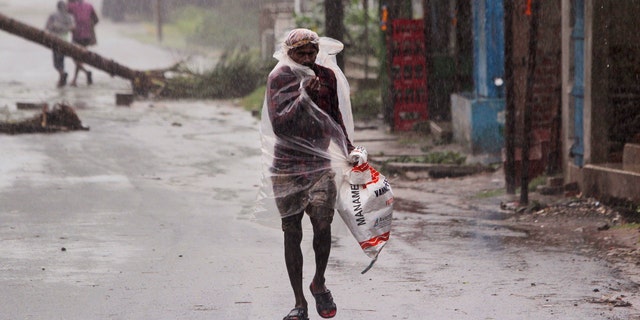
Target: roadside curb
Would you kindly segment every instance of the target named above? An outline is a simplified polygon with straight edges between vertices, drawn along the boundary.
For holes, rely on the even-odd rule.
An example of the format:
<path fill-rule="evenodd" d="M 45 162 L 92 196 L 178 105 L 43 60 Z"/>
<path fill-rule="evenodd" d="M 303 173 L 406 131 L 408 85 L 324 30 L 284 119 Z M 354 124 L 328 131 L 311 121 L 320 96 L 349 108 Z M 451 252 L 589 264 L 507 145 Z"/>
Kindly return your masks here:
<path fill-rule="evenodd" d="M 430 178 L 462 177 L 485 172 L 492 172 L 497 170 L 493 167 L 478 163 L 452 164 L 417 162 L 399 162 L 396 158 L 409 157 L 426 157 L 430 154 L 422 149 L 426 145 L 433 145 L 433 137 L 426 135 L 420 143 L 411 143 L 403 139 L 403 134 L 390 132 L 384 125 L 378 122 L 360 124 L 356 129 L 355 136 L 356 145 L 361 144 L 366 147 L 369 155 L 369 162 L 386 175 L 397 175 L 412 180 Z M 467 156 L 458 145 L 452 143 L 447 145 L 429 149 L 434 152 L 455 152 Z"/>
<path fill-rule="evenodd" d="M 464 165 L 442 164 L 420 163 L 386 162 L 374 159 L 370 159 L 370 162 L 377 167 L 384 168 L 384 173 L 392 175 L 401 175 L 409 179 L 415 179 L 428 177 L 431 178 L 449 178 L 466 176 L 486 172 L 492 172 L 496 170 L 488 166 L 476 165 Z"/>

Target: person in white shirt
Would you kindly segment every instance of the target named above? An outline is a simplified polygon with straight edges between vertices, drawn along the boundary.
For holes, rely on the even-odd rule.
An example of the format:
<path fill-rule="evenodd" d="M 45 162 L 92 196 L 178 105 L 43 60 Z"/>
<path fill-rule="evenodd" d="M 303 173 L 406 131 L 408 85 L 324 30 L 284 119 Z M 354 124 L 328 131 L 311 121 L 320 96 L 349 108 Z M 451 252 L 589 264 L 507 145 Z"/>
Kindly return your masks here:
<path fill-rule="evenodd" d="M 69 32 L 75 29 L 75 19 L 67 10 L 67 4 L 63 1 L 58 1 L 57 6 L 57 11 L 51 14 L 48 18 L 45 29 L 49 32 L 63 39 L 68 40 Z M 52 49 L 53 53 L 53 60 L 54 68 L 59 72 L 59 79 L 57 85 L 58 87 L 62 87 L 66 85 L 68 73 L 65 72 L 64 61 L 65 56 L 54 46 Z"/>

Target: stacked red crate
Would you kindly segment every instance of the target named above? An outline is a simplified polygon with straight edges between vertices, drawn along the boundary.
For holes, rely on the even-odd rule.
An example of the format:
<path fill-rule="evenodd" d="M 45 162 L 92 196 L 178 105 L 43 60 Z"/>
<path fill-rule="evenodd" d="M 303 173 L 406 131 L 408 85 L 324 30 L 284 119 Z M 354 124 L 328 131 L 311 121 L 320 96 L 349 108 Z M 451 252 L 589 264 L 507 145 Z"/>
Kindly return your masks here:
<path fill-rule="evenodd" d="M 413 129 L 416 123 L 428 120 L 427 91 L 427 77 L 424 29 L 423 20 L 411 20 L 400 19 L 392 21 L 391 51 L 392 56 L 391 73 L 394 89 L 394 130 L 405 131 Z"/>

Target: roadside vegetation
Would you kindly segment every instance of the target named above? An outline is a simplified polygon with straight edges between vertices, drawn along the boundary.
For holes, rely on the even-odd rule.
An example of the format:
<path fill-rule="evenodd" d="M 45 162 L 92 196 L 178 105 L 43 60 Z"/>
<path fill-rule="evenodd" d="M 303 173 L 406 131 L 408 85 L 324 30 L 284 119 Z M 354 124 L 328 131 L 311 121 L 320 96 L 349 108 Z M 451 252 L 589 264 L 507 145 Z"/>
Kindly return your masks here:
<path fill-rule="evenodd" d="M 256 44 L 260 43 L 258 36 L 258 19 L 249 19 L 245 17 L 251 16 L 255 17 L 259 16 L 259 6 L 255 4 L 255 0 L 235 0 L 222 2 L 214 7 L 202 7 L 194 5 L 182 5 L 168 10 L 166 20 L 162 28 L 162 45 L 170 48 L 203 54 L 213 51 L 223 51 L 230 48 L 239 47 L 251 47 L 256 48 Z M 132 14 L 129 19 L 146 21 L 144 30 L 140 33 L 135 29 L 129 30 L 131 36 L 148 43 L 157 43 L 157 35 L 156 24 L 153 17 L 144 15 L 136 16 Z"/>
<path fill-rule="evenodd" d="M 201 72 L 194 71 L 183 68 L 182 72 L 171 79 L 172 87 L 166 88 L 163 93 L 164 97 L 173 98 L 220 99 L 240 98 L 252 95 L 255 92 L 261 90 L 264 92 L 264 80 L 273 65 L 265 61 L 260 60 L 252 50 L 246 50 L 241 48 L 226 51 L 220 58 L 218 62 L 213 69 Z"/>
<path fill-rule="evenodd" d="M 213 10 L 208 9 L 206 10 L 196 6 L 187 6 L 179 8 L 171 15 L 169 27 L 174 28 L 181 34 L 185 36 L 185 42 L 189 45 L 194 45 L 209 48 L 233 48 L 237 47 L 256 48 L 256 44 L 260 43 L 258 36 L 258 19 L 249 19 L 246 17 L 258 17 L 260 6 L 253 3 L 253 0 L 236 0 L 232 1 L 223 1 Z"/>
<path fill-rule="evenodd" d="M 184 67 L 171 79 L 173 86 L 164 90 L 163 96 L 170 98 L 225 99 L 237 99 L 236 103 L 251 112 L 254 116 L 259 117 L 265 94 L 266 77 L 275 64 L 275 59 L 263 59 L 257 44 L 260 43 L 257 32 L 258 26 L 246 21 L 246 16 L 259 16 L 258 6 L 241 6 L 226 3 L 218 10 L 204 10 L 195 6 L 186 6 L 173 11 L 163 29 L 164 36 L 162 45 L 177 49 L 204 54 L 215 52 L 220 58 L 211 70 L 189 70 Z M 373 58 L 380 58 L 384 54 L 382 38 L 378 32 L 376 8 L 369 8 L 369 12 L 365 12 L 361 6 L 361 1 L 347 1 L 345 5 L 345 17 L 346 27 L 345 40 L 346 50 L 353 55 L 373 54 Z M 400 137 L 408 143 L 423 145 L 424 156 L 405 156 L 386 160 L 390 162 L 446 164 L 463 165 L 467 157 L 456 152 L 431 152 L 425 143 L 429 130 L 428 123 L 420 123 L 410 132 Z M 356 122 L 366 123 L 380 118 L 383 108 L 380 85 L 374 82 L 373 86 L 359 86 L 358 90 L 353 91 L 351 97 L 352 112 Z M 321 2 L 313 8 L 314 14 L 295 16 L 297 26 L 309 28 L 324 35 L 324 19 Z M 154 26 L 149 22 L 145 37 L 148 42 L 155 41 Z M 384 74 L 384 70 L 372 70 L 373 74 Z"/>
<path fill-rule="evenodd" d="M 239 103 L 246 109 L 259 116 L 265 89 L 265 83 L 268 73 L 277 61 L 273 59 L 262 59 L 257 43 L 259 45 L 257 19 L 246 19 L 247 16 L 259 16 L 259 6 L 253 4 L 248 0 L 240 0 L 239 3 L 224 3 L 214 10 L 204 10 L 196 6 L 185 6 L 177 9 L 172 12 L 163 28 L 163 45 L 171 48 L 205 54 L 213 52 L 221 57 L 212 70 L 199 71 L 182 68 L 172 81 L 176 88 L 165 91 L 165 96 L 177 98 L 239 98 Z M 380 51 L 381 43 L 376 31 L 377 27 L 374 18 L 368 21 L 370 33 L 369 41 L 362 41 L 365 33 L 365 13 L 358 1 L 349 1 L 345 6 L 346 37 L 345 42 L 349 51 L 354 54 L 361 54 L 365 52 Z M 382 105 L 379 88 L 366 88 L 352 93 L 352 108 L 355 120 L 374 120 L 379 115 Z M 296 25 L 316 30 L 322 35 L 324 22 L 321 2 L 314 7 L 314 14 L 296 16 Z M 149 21 L 144 34 L 134 34 L 137 38 L 150 43 L 156 41 L 155 26 Z M 368 13 L 371 17 L 375 16 L 375 9 L 370 8 Z"/>
<path fill-rule="evenodd" d="M 413 163 L 440 164 L 446 164 L 461 165 L 466 162 L 466 156 L 462 155 L 458 152 L 446 151 L 444 152 L 432 152 L 424 155 L 418 156 L 401 156 L 389 158 L 386 162 Z"/>
<path fill-rule="evenodd" d="M 506 192 L 504 188 L 495 188 L 497 189 L 483 190 L 477 193 L 472 197 L 475 199 L 485 199 L 497 197 L 506 194 Z"/>
<path fill-rule="evenodd" d="M 260 43 L 258 36 L 258 19 L 246 19 L 247 16 L 259 17 L 259 7 L 251 0 L 239 0 L 235 2 L 225 1 L 214 9 L 210 8 L 205 9 L 192 5 L 179 7 L 171 10 L 163 27 L 162 46 L 177 50 L 189 54 L 196 54 L 211 58 L 216 64 L 209 70 L 191 70 L 186 63 L 179 63 L 169 80 L 170 86 L 163 87 L 161 97 L 166 98 L 225 99 L 245 97 L 262 86 L 269 71 L 276 62 L 261 59 L 259 49 L 256 44 Z M 144 32 L 130 33 L 131 36 L 148 43 L 157 43 L 157 35 L 155 23 L 150 21 L 145 24 Z"/>
<path fill-rule="evenodd" d="M 379 88 L 366 89 L 358 90 L 352 93 L 351 100 L 352 111 L 354 119 L 361 121 L 370 121 L 377 118 L 382 108 L 382 103 Z"/>

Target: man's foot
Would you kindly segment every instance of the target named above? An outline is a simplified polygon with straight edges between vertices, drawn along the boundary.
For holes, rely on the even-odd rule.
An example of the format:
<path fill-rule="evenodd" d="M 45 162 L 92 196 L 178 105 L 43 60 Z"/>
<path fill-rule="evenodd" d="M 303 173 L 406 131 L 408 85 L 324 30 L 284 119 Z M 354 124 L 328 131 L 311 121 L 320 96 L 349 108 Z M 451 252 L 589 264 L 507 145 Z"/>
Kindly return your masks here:
<path fill-rule="evenodd" d="M 86 72 L 87 80 L 87 84 L 90 85 L 93 83 L 92 78 L 92 73 L 89 71 Z"/>
<path fill-rule="evenodd" d="M 326 287 L 324 291 L 316 292 L 314 286 L 313 281 L 310 286 L 310 290 L 312 294 L 316 301 L 316 308 L 319 315 L 324 318 L 331 318 L 335 316 L 337 312 L 337 307 L 333 300 L 330 290 L 326 289 Z"/>
<path fill-rule="evenodd" d="M 308 320 L 308 313 L 307 309 L 299 307 L 296 307 L 289 312 L 289 314 L 284 317 L 283 320 Z"/>

